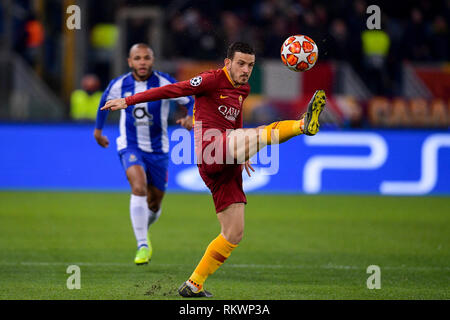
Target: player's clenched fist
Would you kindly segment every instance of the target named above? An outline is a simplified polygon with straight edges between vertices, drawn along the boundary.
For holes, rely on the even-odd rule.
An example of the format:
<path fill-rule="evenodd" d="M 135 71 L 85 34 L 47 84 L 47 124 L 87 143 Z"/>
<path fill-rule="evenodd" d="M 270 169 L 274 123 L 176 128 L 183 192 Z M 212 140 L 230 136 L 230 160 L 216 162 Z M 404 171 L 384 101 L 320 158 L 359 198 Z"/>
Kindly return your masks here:
<path fill-rule="evenodd" d="M 114 99 L 107 101 L 105 105 L 100 109 L 103 110 L 108 110 L 108 109 L 113 111 L 127 108 L 127 105 L 125 101 L 125 98 L 120 98 L 118 99 Z"/>
<path fill-rule="evenodd" d="M 98 129 L 95 129 L 94 132 L 94 137 L 99 145 L 105 148 L 109 146 L 109 141 L 107 137 L 102 135 L 102 130 Z"/>

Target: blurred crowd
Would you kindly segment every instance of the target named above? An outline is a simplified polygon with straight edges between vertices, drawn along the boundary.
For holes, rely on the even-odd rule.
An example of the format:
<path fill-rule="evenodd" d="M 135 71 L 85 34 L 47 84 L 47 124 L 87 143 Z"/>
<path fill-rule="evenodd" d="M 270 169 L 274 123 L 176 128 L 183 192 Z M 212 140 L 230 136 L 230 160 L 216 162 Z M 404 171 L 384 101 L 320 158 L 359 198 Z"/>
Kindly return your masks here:
<path fill-rule="evenodd" d="M 272 0 L 250 1 L 233 0 L 223 1 L 192 0 L 188 1 L 140 0 L 123 0 L 109 1 L 99 0 L 88 4 L 91 8 L 88 18 L 91 25 L 107 21 L 113 23 L 117 12 L 123 6 L 159 6 L 164 9 L 167 34 L 165 34 L 165 56 L 172 57 L 213 60 L 221 56 L 229 43 L 238 40 L 250 42 L 257 48 L 258 56 L 266 58 L 279 58 L 279 46 L 290 34 L 305 34 L 316 40 L 321 49 L 321 59 L 338 59 L 358 63 L 362 56 L 361 33 L 367 29 L 366 22 L 369 15 L 366 10 L 369 5 L 376 4 L 380 6 L 382 15 L 382 30 L 387 32 L 391 45 L 390 54 L 393 60 L 434 61 L 449 60 L 449 40 L 450 0 L 415 0 L 402 3 L 392 1 L 338 0 L 331 1 L 321 0 Z M 17 30 L 15 40 L 15 49 L 22 50 L 25 45 L 35 45 L 41 41 L 42 35 L 38 35 L 40 26 L 36 22 L 36 16 L 32 11 L 31 0 L 16 0 L 14 10 L 18 17 L 15 23 Z M 55 15 L 60 13 L 53 1 L 46 1 L 52 20 L 62 20 Z M 142 33 L 135 33 L 132 27 L 128 38 L 142 37 Z M 27 40 L 26 33 L 33 35 Z M 94 14 L 100 10 L 102 15 Z"/>
<path fill-rule="evenodd" d="M 191 1 L 180 7 L 166 20 L 169 30 L 164 54 L 174 58 L 217 59 L 217 52 L 224 53 L 227 44 L 237 40 L 252 42 L 257 49 L 258 57 L 279 59 L 280 47 L 289 34 L 306 34 L 318 43 L 320 60 L 337 60 L 349 62 L 365 81 L 373 94 L 394 95 L 399 82 L 401 61 L 434 63 L 450 60 L 450 36 L 449 32 L 450 10 L 450 0 L 430 1 L 424 0 L 403 2 L 387 1 L 342 0 L 330 1 L 291 0 L 235 1 Z M 366 22 L 370 14 L 366 13 L 367 7 L 376 3 L 381 9 L 381 30 L 377 33 L 367 32 Z M 194 43 L 196 50 L 191 50 Z"/>
<path fill-rule="evenodd" d="M 367 29 L 366 22 L 370 14 L 365 12 L 369 5 L 378 4 L 381 9 L 382 19 L 381 27 L 389 36 L 392 46 L 392 59 L 399 61 L 403 59 L 418 61 L 436 61 L 449 60 L 449 41 L 450 1 L 435 1 L 425 0 L 402 3 L 390 1 L 339 0 L 333 1 L 287 0 L 238 1 L 185 1 L 185 6 L 181 6 L 171 15 L 166 17 L 169 30 L 166 51 L 168 56 L 202 59 L 217 59 L 217 52 L 222 52 L 227 44 L 237 40 L 249 41 L 255 45 L 260 56 L 267 58 L 279 58 L 280 44 L 291 34 L 307 34 L 323 48 L 321 59 L 336 59 L 357 62 L 362 56 L 361 33 Z M 192 50 L 192 43 L 196 43 L 196 50 Z"/>

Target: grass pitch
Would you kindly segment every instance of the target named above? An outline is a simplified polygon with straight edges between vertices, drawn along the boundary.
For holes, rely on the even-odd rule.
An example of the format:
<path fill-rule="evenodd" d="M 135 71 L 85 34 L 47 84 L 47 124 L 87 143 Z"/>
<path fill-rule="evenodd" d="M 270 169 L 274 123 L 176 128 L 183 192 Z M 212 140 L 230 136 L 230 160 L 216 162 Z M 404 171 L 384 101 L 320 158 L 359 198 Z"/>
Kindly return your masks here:
<path fill-rule="evenodd" d="M 205 287 L 214 294 L 214 299 L 293 299 L 450 299 L 450 199 L 443 197 L 308 196 L 297 195 L 249 195 L 246 210 L 246 229 L 243 241 L 221 268 L 207 280 Z M 0 192 L 0 299 L 183 299 L 177 295 L 177 288 L 192 272 L 210 241 L 218 235 L 220 227 L 214 212 L 211 196 L 204 194 L 167 194 L 163 202 L 163 212 L 159 221 L 150 228 L 154 252 L 150 265 L 134 266 L 135 242 L 128 211 L 129 193 Z M 381 270 L 381 289 L 369 290 L 366 286 L 368 265 L 378 265 Z M 81 272 L 81 289 L 69 290 L 66 285 L 69 275 L 66 271 L 69 265 L 79 265 Z"/>

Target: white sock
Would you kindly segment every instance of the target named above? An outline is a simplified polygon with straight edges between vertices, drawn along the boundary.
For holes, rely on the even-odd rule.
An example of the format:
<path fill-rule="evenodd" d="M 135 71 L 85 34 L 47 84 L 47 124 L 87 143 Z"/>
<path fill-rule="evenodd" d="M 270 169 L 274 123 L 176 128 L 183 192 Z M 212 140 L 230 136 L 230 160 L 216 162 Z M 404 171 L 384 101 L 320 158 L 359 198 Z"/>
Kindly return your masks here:
<path fill-rule="evenodd" d="M 149 212 L 148 227 L 150 227 L 150 225 L 157 221 L 161 214 L 162 209 L 160 207 L 159 209 L 156 213 L 149 209 L 148 212 Z"/>
<path fill-rule="evenodd" d="M 148 246 L 147 241 L 147 226 L 149 218 L 147 200 L 147 196 L 139 196 L 132 194 L 130 201 L 130 214 L 132 225 L 136 239 L 138 248 L 143 245 Z"/>

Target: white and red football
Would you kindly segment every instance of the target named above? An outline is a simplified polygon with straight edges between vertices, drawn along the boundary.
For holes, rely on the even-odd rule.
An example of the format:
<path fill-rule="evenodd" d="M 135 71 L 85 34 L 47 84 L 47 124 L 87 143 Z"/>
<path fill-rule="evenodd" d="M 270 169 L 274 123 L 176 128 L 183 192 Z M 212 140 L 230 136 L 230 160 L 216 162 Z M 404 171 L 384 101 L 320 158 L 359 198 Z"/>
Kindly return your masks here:
<path fill-rule="evenodd" d="M 305 71 L 311 69 L 315 64 L 317 60 L 318 56 L 318 48 L 316 44 L 310 37 L 303 35 L 294 35 L 287 38 L 282 45 L 281 50 L 281 57 L 282 61 L 289 69 L 297 72 L 301 71 Z"/>

